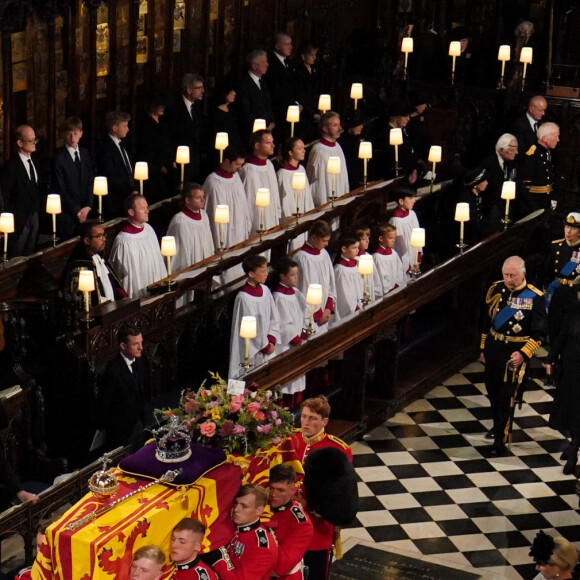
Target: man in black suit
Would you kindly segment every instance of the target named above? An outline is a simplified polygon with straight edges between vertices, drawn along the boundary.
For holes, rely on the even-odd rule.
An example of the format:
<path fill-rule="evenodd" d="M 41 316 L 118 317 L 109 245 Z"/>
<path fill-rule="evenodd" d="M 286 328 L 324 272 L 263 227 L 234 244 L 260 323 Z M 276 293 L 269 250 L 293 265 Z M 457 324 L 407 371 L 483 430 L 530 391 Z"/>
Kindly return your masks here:
<path fill-rule="evenodd" d="M 272 109 L 269 88 L 267 82 L 263 77 L 267 72 L 269 64 L 266 51 L 260 50 L 254 50 L 249 53 L 247 57 L 248 71 L 242 75 L 236 101 L 238 108 L 238 117 L 240 124 L 240 132 L 243 140 L 247 141 L 252 131 L 254 120 L 259 118 L 266 120 L 266 128 L 271 130 L 275 129 L 274 115 Z"/>
<path fill-rule="evenodd" d="M 182 94 L 167 112 L 166 119 L 169 126 L 172 142 L 175 148 L 179 146 L 188 146 L 190 151 L 190 163 L 185 168 L 184 182 L 194 181 L 202 183 L 205 177 L 207 160 L 208 128 L 208 121 L 203 109 L 204 85 L 204 78 L 197 74 L 187 73 L 182 77 L 181 90 Z"/>
<path fill-rule="evenodd" d="M 286 120 L 289 105 L 298 105 L 302 113 L 302 107 L 299 102 L 299 84 L 294 65 L 290 60 L 293 47 L 290 35 L 279 32 L 276 36 L 275 50 L 268 54 L 268 70 L 265 78 L 269 88 L 272 108 L 276 125 L 275 134 L 275 142 L 281 142 L 286 138 L 290 137 L 290 125 Z"/>
<path fill-rule="evenodd" d="M 65 120 L 63 130 L 64 134 L 65 146 L 56 150 L 53 158 L 52 191 L 61 195 L 62 213 L 57 216 L 58 229 L 60 236 L 63 240 L 79 235 L 81 225 L 86 221 L 93 204 L 93 191 L 94 169 L 88 150 L 79 146 L 79 142 L 83 134 L 81 118 L 76 117 L 70 117 Z"/>
<path fill-rule="evenodd" d="M 517 172 L 515 158 L 519 150 L 517 138 L 509 133 L 505 133 L 496 141 L 495 152 L 484 159 L 481 166 L 486 170 L 488 185 L 482 196 L 482 209 L 483 217 L 482 232 L 483 238 L 502 229 L 501 220 L 505 212 L 505 201 L 501 199 L 503 183 L 508 180 L 517 181 Z"/>
<path fill-rule="evenodd" d="M 537 130 L 542 121 L 547 108 L 547 102 L 545 98 L 539 94 L 530 99 L 526 112 L 515 120 L 512 127 L 512 132 L 517 139 L 519 152 L 519 157 L 522 158 L 530 148 L 538 141 Z"/>
<path fill-rule="evenodd" d="M 0 189 L 4 202 L 4 211 L 14 213 L 15 233 L 10 235 L 8 241 L 8 257 L 23 256 L 33 253 L 36 243 L 39 225 L 39 214 L 41 202 L 39 187 L 39 175 L 32 156 L 36 149 L 37 140 L 34 129 L 27 125 L 21 125 L 16 128 L 15 134 L 16 138 L 17 153 L 11 157 L 2 168 L 0 175 Z"/>
<path fill-rule="evenodd" d="M 98 419 L 99 427 L 106 432 L 106 448 L 110 450 L 119 446 L 130 445 L 141 445 L 144 441 L 144 418 L 143 397 L 145 377 L 144 363 L 141 357 L 143 348 L 143 338 L 141 333 L 137 328 L 128 326 L 121 329 L 117 337 L 119 342 L 120 352 L 109 364 L 102 378 L 101 388 L 98 407 L 100 412 Z"/>
<path fill-rule="evenodd" d="M 107 177 L 108 185 L 108 194 L 103 200 L 105 217 L 109 218 L 120 217 L 124 215 L 124 200 L 133 192 L 138 191 L 133 176 L 133 168 L 123 140 L 129 132 L 129 123 L 131 116 L 127 113 L 119 111 L 111 111 L 106 114 L 105 121 L 108 134 L 101 143 L 97 154 L 99 174 Z"/>

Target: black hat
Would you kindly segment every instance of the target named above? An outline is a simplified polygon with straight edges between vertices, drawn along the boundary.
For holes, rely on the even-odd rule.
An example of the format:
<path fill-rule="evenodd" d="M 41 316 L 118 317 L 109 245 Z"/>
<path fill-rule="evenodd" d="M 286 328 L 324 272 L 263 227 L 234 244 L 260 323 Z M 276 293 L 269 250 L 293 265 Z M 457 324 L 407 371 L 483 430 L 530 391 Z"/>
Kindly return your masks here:
<path fill-rule="evenodd" d="M 484 181 L 488 178 L 487 170 L 484 168 L 478 167 L 467 172 L 464 176 L 464 185 L 467 187 L 472 188 L 478 185 Z"/>
<path fill-rule="evenodd" d="M 341 449 L 330 447 L 324 447 L 310 453 L 304 463 L 304 483 L 308 507 L 334 525 L 345 525 L 351 522 L 356 515 L 358 508 L 358 490 L 356 476 L 353 466 L 346 454 Z"/>
<path fill-rule="evenodd" d="M 551 559 L 555 546 L 554 538 L 541 530 L 540 530 L 535 537 L 528 555 L 533 558 L 534 562 L 541 565 L 546 565 Z"/>
<path fill-rule="evenodd" d="M 366 124 L 367 119 L 360 109 L 352 111 L 346 118 L 342 120 L 342 124 L 347 128 L 345 129 L 350 129 Z"/>
<path fill-rule="evenodd" d="M 408 116 L 416 110 L 414 106 L 408 101 L 395 101 L 388 109 L 388 113 L 389 117 Z"/>
<path fill-rule="evenodd" d="M 450 41 L 459 41 L 463 39 L 466 39 L 470 37 L 470 33 L 468 27 L 463 25 L 459 25 L 461 26 L 457 26 L 450 31 L 448 36 Z"/>

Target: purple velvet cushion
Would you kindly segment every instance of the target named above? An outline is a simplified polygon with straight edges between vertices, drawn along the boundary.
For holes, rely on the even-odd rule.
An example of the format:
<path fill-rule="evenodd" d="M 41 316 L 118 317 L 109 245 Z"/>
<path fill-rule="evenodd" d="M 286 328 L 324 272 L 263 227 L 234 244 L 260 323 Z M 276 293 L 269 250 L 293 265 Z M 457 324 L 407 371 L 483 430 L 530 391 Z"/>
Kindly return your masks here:
<path fill-rule="evenodd" d="M 157 479 L 169 470 L 182 469 L 182 473 L 171 483 L 175 485 L 188 485 L 193 483 L 206 472 L 225 461 L 226 455 L 224 451 L 191 443 L 192 455 L 184 461 L 172 463 L 163 463 L 155 457 L 156 442 L 152 441 L 133 454 L 121 460 L 119 466 L 124 472 L 148 478 Z"/>

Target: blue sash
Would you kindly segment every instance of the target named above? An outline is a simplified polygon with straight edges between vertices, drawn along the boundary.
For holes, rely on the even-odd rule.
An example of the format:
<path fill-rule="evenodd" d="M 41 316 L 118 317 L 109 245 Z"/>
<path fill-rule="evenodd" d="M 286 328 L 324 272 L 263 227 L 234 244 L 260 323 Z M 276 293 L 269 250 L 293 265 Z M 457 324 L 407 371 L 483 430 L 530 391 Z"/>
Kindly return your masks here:
<path fill-rule="evenodd" d="M 548 308 L 556 288 L 562 284 L 555 279 L 548 285 L 546 290 L 545 299 L 546 308 Z M 560 269 L 559 276 L 563 277 L 567 277 L 575 270 L 578 265 L 579 264 L 571 259 Z"/>
<path fill-rule="evenodd" d="M 560 275 L 563 277 L 567 277 L 569 275 L 575 270 L 579 263 L 572 260 L 574 259 L 570 259 L 562 268 L 560 271 Z"/>
<path fill-rule="evenodd" d="M 554 279 L 548 286 L 546 290 L 545 297 L 545 302 L 546 308 L 548 308 L 550 304 L 552 298 L 555 291 L 561 284 L 558 280 Z"/>
<path fill-rule="evenodd" d="M 518 312 L 519 308 L 515 308 L 511 307 L 509 303 L 497 313 L 493 320 L 492 326 L 496 332 L 500 328 L 512 317 Z M 530 289 L 526 287 L 516 298 L 522 299 L 523 298 L 528 299 L 532 299 L 536 297 L 536 293 Z"/>

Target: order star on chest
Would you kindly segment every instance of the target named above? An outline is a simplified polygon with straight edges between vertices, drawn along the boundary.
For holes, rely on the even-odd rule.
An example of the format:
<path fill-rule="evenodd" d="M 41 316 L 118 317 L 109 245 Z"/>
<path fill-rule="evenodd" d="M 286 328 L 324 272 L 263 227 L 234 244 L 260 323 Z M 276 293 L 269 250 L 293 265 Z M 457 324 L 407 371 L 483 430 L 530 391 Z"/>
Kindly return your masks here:
<path fill-rule="evenodd" d="M 520 310 L 518 310 L 514 316 L 514 317 L 519 323 L 524 317 L 524 315 L 522 311 Z"/>

